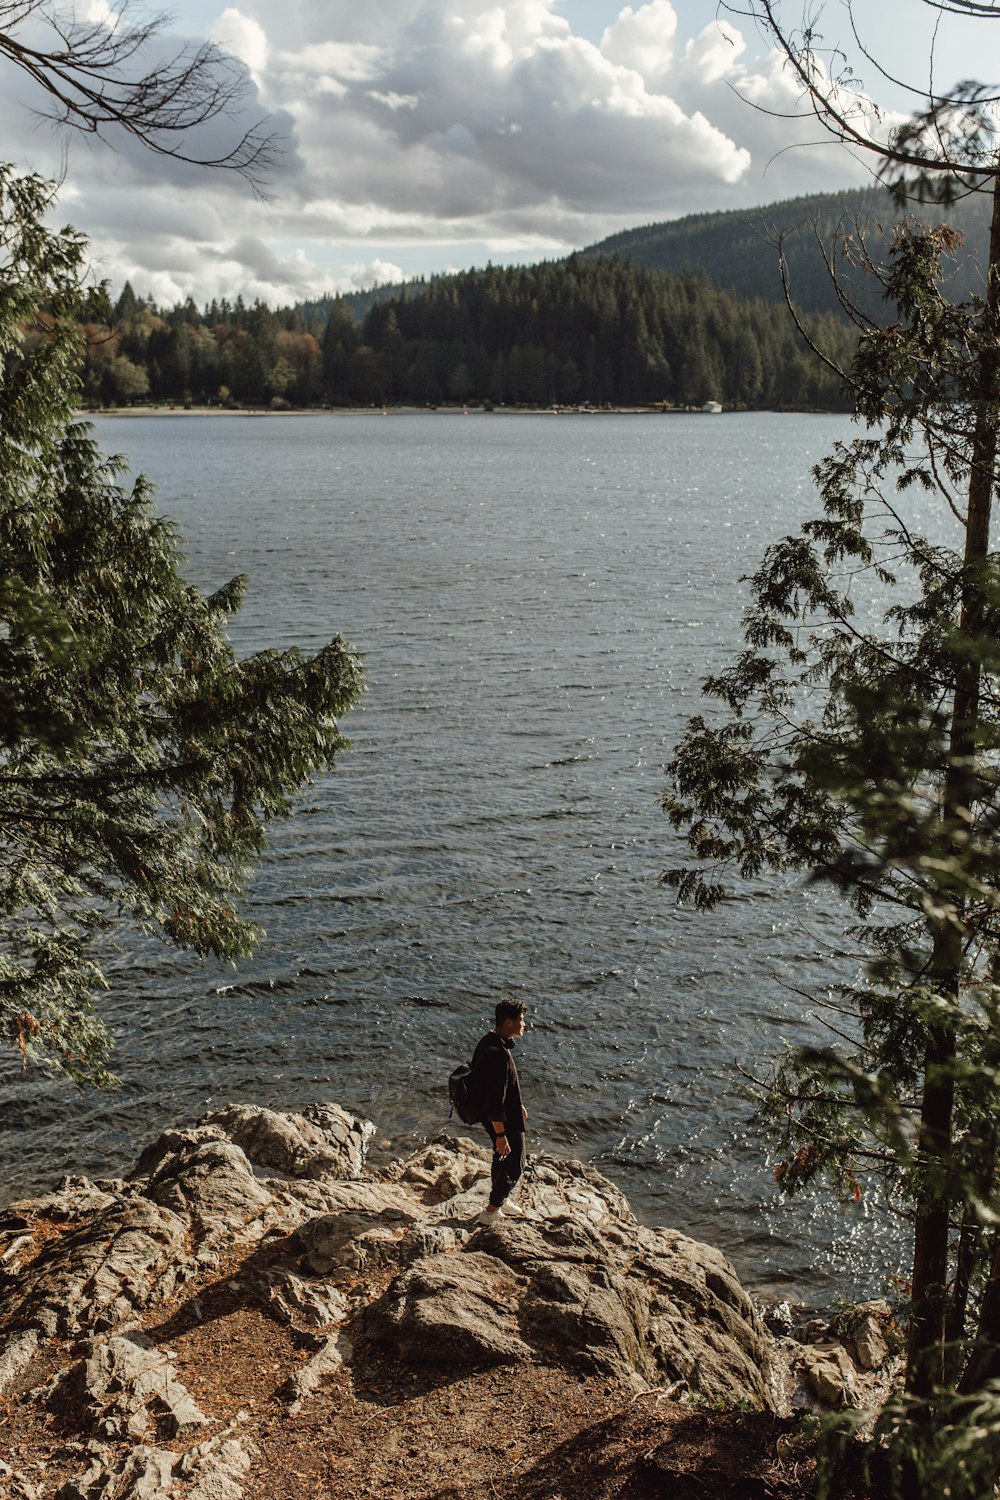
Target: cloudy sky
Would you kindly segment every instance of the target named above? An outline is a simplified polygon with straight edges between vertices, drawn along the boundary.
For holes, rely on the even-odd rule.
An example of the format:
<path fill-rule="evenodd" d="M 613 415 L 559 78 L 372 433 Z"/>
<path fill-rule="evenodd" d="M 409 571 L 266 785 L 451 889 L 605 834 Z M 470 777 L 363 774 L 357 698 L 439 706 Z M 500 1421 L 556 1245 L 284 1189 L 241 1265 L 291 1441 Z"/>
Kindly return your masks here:
<path fill-rule="evenodd" d="M 841 148 L 822 141 L 815 123 L 795 125 L 779 114 L 796 106 L 792 81 L 749 22 L 703 0 L 535 0 L 174 0 L 170 41 L 206 37 L 237 56 L 249 71 L 249 117 L 267 112 L 280 135 L 282 156 L 266 184 L 268 201 L 256 200 L 241 180 L 164 161 L 126 143 L 115 150 L 83 138 L 58 136 L 31 114 L 34 84 L 0 63 L 0 120 L 4 158 L 65 177 L 61 212 L 91 237 L 98 274 L 166 303 L 241 293 L 277 304 L 330 291 L 461 267 L 558 255 L 626 227 L 703 210 L 749 206 L 868 180 L 867 171 Z M 926 82 L 935 12 L 919 0 L 860 0 L 865 44 L 899 75 Z M 935 77 L 943 85 L 962 77 L 1000 78 L 1000 25 L 951 21 L 936 38 Z M 848 34 L 842 0 L 828 0 L 823 29 L 831 41 Z M 888 88 L 860 58 L 857 73 L 881 100 Z M 100 17 L 109 0 L 77 0 L 78 13 Z"/>

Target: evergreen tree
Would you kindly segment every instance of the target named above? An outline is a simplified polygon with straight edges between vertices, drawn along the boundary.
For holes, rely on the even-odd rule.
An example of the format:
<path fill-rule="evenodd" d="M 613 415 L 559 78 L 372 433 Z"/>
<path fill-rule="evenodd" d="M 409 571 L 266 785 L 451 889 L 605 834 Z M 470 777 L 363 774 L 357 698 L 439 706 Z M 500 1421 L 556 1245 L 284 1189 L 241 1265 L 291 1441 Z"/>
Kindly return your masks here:
<path fill-rule="evenodd" d="M 700 403 L 710 395 L 732 405 L 843 406 L 845 397 L 835 374 L 821 363 L 778 308 L 738 302 L 700 277 L 667 278 L 620 260 L 595 261 L 573 256 L 563 263 L 446 276 L 375 303 L 360 327 L 346 298 L 322 304 L 328 319 L 319 348 L 300 309 L 213 302 L 201 314 L 190 300 L 164 313 L 123 292 L 112 327 L 89 328 L 86 394 L 94 402 L 140 394 L 142 381 L 127 374 L 116 384 L 107 370 L 117 355 L 145 369 L 154 400 L 212 400 L 224 384 L 243 402 L 366 404 L 386 399 L 435 404 L 443 398 L 546 403 L 553 401 Z M 804 332 L 836 361 L 849 359 L 855 336 L 843 321 L 808 319 Z M 455 396 L 454 371 L 462 371 L 462 396 Z M 307 311 L 311 322 L 321 315 L 318 303 Z"/>
<path fill-rule="evenodd" d="M 349 398 L 349 391 L 351 358 L 360 341 L 360 331 L 356 320 L 347 302 L 342 298 L 337 298 L 332 305 L 322 342 L 322 371 L 327 399 L 335 404 L 345 403 Z"/>
<path fill-rule="evenodd" d="M 132 321 L 140 305 L 130 282 L 126 281 L 125 285 L 114 306 L 114 318 L 116 325 Z"/>
<path fill-rule="evenodd" d="M 1000 568 L 988 545 L 1000 406 L 1000 184 L 991 113 L 978 86 L 964 84 L 887 139 L 866 135 L 868 119 L 817 64 L 812 26 L 796 39 L 781 30 L 771 0 L 751 0 L 751 9 L 783 47 L 814 107 L 836 134 L 878 152 L 895 181 L 943 198 L 956 186 L 987 189 L 994 202 L 986 296 L 951 305 L 941 294 L 942 262 L 958 244 L 954 231 L 905 223 L 897 231 L 884 284 L 897 318 L 863 337 L 854 370 L 855 412 L 870 434 L 838 448 L 815 470 L 824 513 L 769 551 L 754 578 L 744 654 L 707 687 L 734 715 L 717 727 L 694 719 L 673 760 L 668 812 L 698 855 L 751 876 L 767 869 L 804 869 L 832 882 L 853 904 L 870 956 L 866 980 L 844 994 L 858 1040 L 855 1047 L 796 1053 L 781 1067 L 761 1105 L 786 1147 L 779 1180 L 791 1191 L 825 1171 L 849 1192 L 860 1192 L 865 1170 L 882 1169 L 911 1209 L 913 1231 L 905 1406 L 884 1424 L 897 1478 L 908 1496 L 991 1494 L 998 1468 L 996 1444 L 973 1438 L 973 1424 L 1000 1426 L 1000 1402 L 990 1381 L 1000 1374 L 999 1108 L 996 1102 L 1000 1040 L 1000 841 L 996 838 L 1000 782 Z M 909 499 L 915 493 L 939 500 L 935 532 L 951 517 L 958 533 L 950 543 L 923 534 Z M 723 891 L 694 868 L 670 874 L 682 894 L 712 906 Z M 880 627 L 865 626 L 864 602 L 883 608 Z"/>
<path fill-rule="evenodd" d="M 72 414 L 80 392 L 80 324 L 110 311 L 100 294 L 84 291 L 85 244 L 78 234 L 44 227 L 55 194 L 47 184 L 0 167 L 0 467 L 4 488 L 0 531 L 0 1030 L 21 1052 L 83 1081 L 106 1082 L 110 1039 L 93 1006 L 93 994 L 105 984 L 96 941 L 104 931 L 129 922 L 203 954 L 234 958 L 250 951 L 261 934 L 236 909 L 272 818 L 288 812 L 292 795 L 345 744 L 336 722 L 362 689 L 359 662 L 339 638 L 311 657 L 292 648 L 237 660 L 226 636 L 225 619 L 239 607 L 246 581 L 237 578 L 207 597 L 182 581 L 177 533 L 152 507 L 148 482 L 120 486 L 125 460 L 105 458 Z"/>

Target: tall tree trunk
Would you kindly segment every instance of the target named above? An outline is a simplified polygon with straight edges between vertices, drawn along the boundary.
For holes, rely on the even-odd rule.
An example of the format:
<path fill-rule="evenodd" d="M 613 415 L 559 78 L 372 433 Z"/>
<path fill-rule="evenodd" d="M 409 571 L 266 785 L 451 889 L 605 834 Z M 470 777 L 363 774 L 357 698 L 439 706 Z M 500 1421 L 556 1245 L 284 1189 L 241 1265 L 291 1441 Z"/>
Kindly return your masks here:
<path fill-rule="evenodd" d="M 976 1342 L 958 1386 L 960 1393 L 971 1396 L 990 1380 L 1000 1378 L 1000 1236 L 994 1236 L 991 1269 L 983 1296 Z"/>
<path fill-rule="evenodd" d="M 956 672 L 950 739 L 950 764 L 944 795 L 943 816 L 958 829 L 968 823 L 975 798 L 975 760 L 982 670 L 976 646 L 984 636 L 984 575 L 988 555 L 992 498 L 998 445 L 995 415 L 1000 360 L 991 334 L 1000 324 L 1000 172 L 995 170 L 987 290 L 986 338 L 980 355 L 975 426 L 973 436 L 966 522 L 960 637 L 972 646 Z M 944 1381 L 944 1352 L 946 1335 L 951 1156 L 953 1142 L 955 1023 L 946 1019 L 930 1030 L 925 1055 L 919 1150 L 927 1174 L 915 1221 L 911 1311 L 906 1388 L 913 1396 L 927 1396 Z M 958 1005 L 964 945 L 960 911 L 956 908 L 953 917 L 936 930 L 932 960 L 932 979 L 937 991 Z"/>
<path fill-rule="evenodd" d="M 967 1208 L 963 1221 L 956 1258 L 956 1269 L 945 1324 L 946 1352 L 944 1373 L 946 1384 L 956 1384 L 962 1371 L 961 1344 L 966 1331 L 972 1280 L 980 1258 L 981 1230 L 971 1209 Z"/>
<path fill-rule="evenodd" d="M 951 1151 L 954 1103 L 955 1026 L 948 1021 L 931 1029 L 924 1057 L 924 1080 L 918 1148 L 926 1175 L 915 1218 L 906 1390 L 914 1396 L 925 1397 L 943 1383 L 947 1310 L 948 1254 L 951 1195 L 948 1189 L 948 1159 Z M 934 984 L 938 992 L 957 1000 L 962 957 L 962 937 L 957 928 L 940 929 L 935 942 Z"/>

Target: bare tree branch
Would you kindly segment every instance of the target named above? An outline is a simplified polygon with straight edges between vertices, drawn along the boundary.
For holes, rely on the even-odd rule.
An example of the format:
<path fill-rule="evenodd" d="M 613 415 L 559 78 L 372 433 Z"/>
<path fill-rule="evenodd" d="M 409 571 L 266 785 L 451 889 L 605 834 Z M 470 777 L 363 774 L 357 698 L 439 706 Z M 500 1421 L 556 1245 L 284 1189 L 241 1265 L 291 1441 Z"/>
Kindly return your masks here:
<path fill-rule="evenodd" d="M 929 106 L 897 130 L 878 131 L 883 115 L 863 90 L 840 47 L 823 49 L 818 23 L 821 10 L 803 10 L 801 27 L 793 30 L 779 19 L 780 0 L 723 0 L 729 13 L 754 21 L 783 54 L 791 72 L 801 87 L 804 106 L 801 115 L 788 111 L 788 118 L 800 118 L 812 113 L 825 128 L 846 145 L 876 155 L 881 161 L 880 176 L 892 185 L 901 179 L 902 190 L 914 190 L 904 179 L 908 171 L 924 186 L 938 181 L 937 200 L 949 201 L 948 180 L 980 182 L 992 172 L 994 124 L 990 111 L 998 102 L 997 96 L 976 83 L 960 82 L 945 95 L 919 90 Z M 933 9 L 950 9 L 965 15 L 1000 17 L 1000 0 L 923 0 Z M 877 65 L 881 77 L 896 82 L 888 72 Z"/>
<path fill-rule="evenodd" d="M 48 97 L 48 106 L 38 112 L 62 125 L 104 138 L 106 132 L 119 127 L 155 154 L 202 166 L 235 171 L 257 190 L 276 157 L 276 139 L 264 116 L 246 129 L 238 122 L 238 108 L 250 90 L 249 75 L 240 61 L 210 43 L 187 43 L 161 58 L 144 56 L 163 36 L 167 22 L 163 14 L 142 15 L 133 0 L 123 0 L 106 21 L 82 22 L 59 11 L 56 0 L 0 0 L 0 55 L 33 80 Z M 220 119 L 233 121 L 233 142 L 220 151 L 200 151 L 193 137 L 203 126 Z"/>
<path fill-rule="evenodd" d="M 987 19 L 1000 17 L 1000 3 L 996 0 L 923 0 L 927 5 L 942 12 L 971 17 Z"/>

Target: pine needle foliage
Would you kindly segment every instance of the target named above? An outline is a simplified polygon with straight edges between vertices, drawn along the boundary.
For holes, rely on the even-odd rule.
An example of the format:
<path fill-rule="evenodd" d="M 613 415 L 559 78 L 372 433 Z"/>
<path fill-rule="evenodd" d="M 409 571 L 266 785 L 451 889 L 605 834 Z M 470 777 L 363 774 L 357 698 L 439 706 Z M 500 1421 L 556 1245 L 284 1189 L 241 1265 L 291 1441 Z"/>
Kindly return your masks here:
<path fill-rule="evenodd" d="M 107 985 L 98 939 L 129 923 L 197 953 L 232 960 L 251 953 L 262 933 L 239 912 L 239 901 L 263 849 L 268 822 L 291 811 L 293 796 L 347 744 L 337 723 L 363 691 L 361 663 L 339 637 L 314 654 L 272 649 L 237 660 L 225 627 L 245 595 L 244 577 L 206 596 L 183 580 L 181 542 L 173 523 L 156 512 L 146 478 L 125 484 L 126 459 L 101 455 L 86 426 L 72 420 L 80 389 L 80 325 L 106 313 L 103 291 L 86 287 L 86 244 L 74 230 L 45 227 L 56 190 L 43 180 L 0 166 L 0 1030 L 26 1062 L 39 1061 L 81 1082 L 108 1085 L 111 1038 L 94 1005 L 94 994 Z"/>
<path fill-rule="evenodd" d="M 968 78 L 943 93 L 929 81 L 921 110 L 893 129 L 854 75 L 848 58 L 820 29 L 823 6 L 804 6 L 798 26 L 787 24 L 796 0 L 736 0 L 726 8 L 753 19 L 778 49 L 801 94 L 790 114 L 814 118 L 834 139 L 870 158 L 897 203 L 948 205 L 976 193 L 991 207 L 984 296 L 950 306 L 940 294 L 942 264 L 956 244 L 947 226 L 902 225 L 884 274 L 866 257 L 898 318 L 863 335 L 854 367 L 855 414 L 870 435 L 839 446 L 815 472 L 823 513 L 770 551 L 754 578 L 743 658 L 709 686 L 732 716 L 722 730 L 696 724 L 677 754 L 668 811 L 699 852 L 746 873 L 797 869 L 834 885 L 855 909 L 855 938 L 869 941 L 864 981 L 840 992 L 840 1045 L 790 1055 L 761 1094 L 761 1112 L 784 1147 L 777 1174 L 788 1191 L 828 1173 L 843 1190 L 862 1191 L 864 1170 L 882 1169 L 912 1219 L 905 1390 L 875 1434 L 893 1495 L 980 1500 L 1000 1477 L 1000 1451 L 988 1438 L 1000 1369 L 1000 1191 L 998 1185 L 1000 1014 L 1000 786 L 1000 568 L 989 538 L 998 473 L 1000 382 L 1000 94 Z M 1000 16 L 994 0 L 924 0 L 938 18 Z M 672 881 L 705 905 L 720 899 L 723 882 L 681 869 Z M 887 84 L 901 81 L 861 43 L 854 0 L 839 11 L 867 65 Z M 706 754 L 707 772 L 694 764 L 693 736 Z M 721 796 L 712 787 L 718 773 L 730 777 Z"/>

